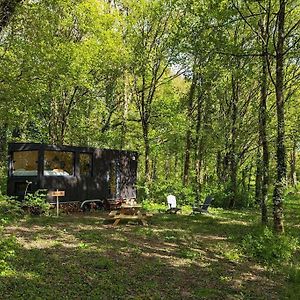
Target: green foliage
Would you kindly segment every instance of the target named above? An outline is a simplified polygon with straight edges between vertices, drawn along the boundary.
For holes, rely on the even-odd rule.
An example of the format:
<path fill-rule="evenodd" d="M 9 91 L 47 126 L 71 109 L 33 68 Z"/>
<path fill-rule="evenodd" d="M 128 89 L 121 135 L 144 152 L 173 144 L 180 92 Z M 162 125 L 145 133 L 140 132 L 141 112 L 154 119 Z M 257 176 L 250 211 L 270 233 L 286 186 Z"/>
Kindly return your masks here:
<path fill-rule="evenodd" d="M 162 204 L 166 204 L 167 195 L 171 194 L 175 195 L 178 206 L 187 205 L 193 205 L 195 202 L 195 194 L 191 186 L 183 186 L 180 180 L 176 179 L 171 180 L 161 180 L 163 181 L 158 180 L 147 185 L 147 184 L 138 187 L 139 189 L 138 194 L 141 199 L 150 200 L 152 202 Z"/>
<path fill-rule="evenodd" d="M 20 202 L 15 200 L 14 198 L 6 196 L 0 194 L 0 225 L 4 225 L 9 223 L 20 218 L 23 214 L 23 209 L 22 211 Z"/>
<path fill-rule="evenodd" d="M 208 194 L 211 194 L 214 198 L 213 206 L 218 207 L 224 208 L 228 208 L 229 203 L 230 199 L 232 196 L 232 191 L 230 187 L 230 185 L 220 185 L 219 186 L 213 185 L 209 187 L 208 188 Z M 249 191 L 238 190 L 235 208 L 251 208 L 255 206 L 255 201 L 253 193 Z"/>
<path fill-rule="evenodd" d="M 300 266 L 299 264 L 293 265 L 292 263 L 288 269 L 287 270 L 288 280 L 291 284 L 292 283 L 300 285 Z"/>
<path fill-rule="evenodd" d="M 24 200 L 23 206 L 26 211 L 32 215 L 37 215 L 48 214 L 50 209 L 50 205 L 47 201 L 46 197 L 47 195 L 47 191 L 45 190 L 39 190 L 32 194 L 28 193 L 25 197 L 25 202 Z"/>
<path fill-rule="evenodd" d="M 165 210 L 167 207 L 165 203 L 159 203 L 149 200 L 144 200 L 143 203 L 143 207 L 145 210 L 154 212 L 161 211 Z"/>
<path fill-rule="evenodd" d="M 292 262 L 289 267 L 285 268 L 284 273 L 287 278 L 287 285 L 283 292 L 283 299 L 299 299 L 300 297 L 300 273 L 299 256 L 297 262 L 298 263 Z"/>
<path fill-rule="evenodd" d="M 275 272 L 271 270 L 262 270 L 263 264 L 257 262 L 257 268 L 252 266 L 256 261 L 248 255 L 244 256 L 245 260 L 241 261 L 238 257 L 243 255 L 239 253 L 240 237 L 251 227 L 255 213 L 251 211 L 227 211 L 219 209 L 218 214 L 210 216 L 196 216 L 155 214 L 155 226 L 127 226 L 123 223 L 116 228 L 102 224 L 105 217 L 103 214 L 81 217 L 72 215 L 62 216 L 58 219 L 45 217 L 35 218 L 28 218 L 6 231 L 17 235 L 20 246 L 15 252 L 15 256 L 6 257 L 5 274 L 0 275 L 0 291 L 3 299 L 32 299 L 41 298 L 46 299 L 59 298 L 62 294 L 71 299 L 85 299 L 87 294 L 96 299 L 181 299 L 219 299 L 222 295 L 223 299 L 233 299 L 243 295 L 242 299 L 281 299 L 279 294 L 289 283 L 294 286 L 293 293 L 299 285 L 297 281 L 297 273 Z M 16 250 L 16 246 L 12 244 L 6 250 Z M 222 293 L 214 292 L 216 285 Z M 51 274 L 51 280 L 43 280 Z M 254 281 L 247 278 L 259 279 Z M 15 288 L 8 289 L 7 285 Z"/>
<path fill-rule="evenodd" d="M 275 233 L 267 227 L 254 234 L 249 234 L 243 239 L 242 244 L 244 251 L 259 261 L 269 266 L 279 266 L 280 264 L 289 262 L 298 246 L 298 240 L 292 236 L 284 235 L 279 235 Z"/>
<path fill-rule="evenodd" d="M 187 259 L 194 260 L 198 258 L 199 258 L 200 254 L 200 253 L 194 250 L 187 248 L 180 248 L 177 253 L 177 255 L 181 258 Z"/>
<path fill-rule="evenodd" d="M 222 292 L 218 290 L 210 288 L 198 288 L 194 291 L 194 295 L 195 299 L 216 299 L 221 298 L 221 294 Z"/>
<path fill-rule="evenodd" d="M 229 260 L 234 262 L 238 262 L 241 261 L 243 254 L 240 248 L 232 248 L 234 249 L 229 249 L 224 251 L 223 253 L 225 257 Z"/>
<path fill-rule="evenodd" d="M 9 260 L 14 256 L 15 252 L 16 245 L 16 241 L 14 237 L 6 238 L 3 234 L 3 226 L 7 225 L 23 216 L 23 211 L 19 202 L 12 198 L 7 196 L 0 195 L 0 274 L 6 271 L 10 270 Z"/>
<path fill-rule="evenodd" d="M 1 239 L 0 242 L 0 274 L 5 271 L 10 270 L 10 267 L 9 260 L 15 256 L 15 250 L 17 247 L 16 239 L 13 237 L 9 238 Z"/>
<path fill-rule="evenodd" d="M 97 260 L 95 264 L 98 269 L 103 270 L 109 270 L 113 268 L 114 266 L 114 264 L 112 260 L 106 257 L 100 257 L 98 261 Z"/>
<path fill-rule="evenodd" d="M 0 194 L 5 192 L 7 187 L 7 167 L 5 166 L 1 166 L 1 162 L 0 164 Z"/>

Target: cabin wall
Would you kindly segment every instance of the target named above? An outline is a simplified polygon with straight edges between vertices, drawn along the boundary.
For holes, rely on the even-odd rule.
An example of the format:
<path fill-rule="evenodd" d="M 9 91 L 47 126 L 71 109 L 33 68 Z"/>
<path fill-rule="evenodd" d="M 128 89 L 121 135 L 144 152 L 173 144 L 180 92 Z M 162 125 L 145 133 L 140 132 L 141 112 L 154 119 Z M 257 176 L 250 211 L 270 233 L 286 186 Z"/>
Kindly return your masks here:
<path fill-rule="evenodd" d="M 24 194 L 26 187 L 28 193 L 32 193 L 39 189 L 45 189 L 49 191 L 57 190 L 65 190 L 65 197 L 61 197 L 60 201 L 81 201 L 94 199 L 125 198 L 129 198 L 136 197 L 136 191 L 135 186 L 137 169 L 136 153 L 127 151 L 105 150 L 101 149 L 77 147 L 65 146 L 60 147 L 56 146 L 39 144 L 17 144 L 9 144 L 10 166 L 8 176 L 8 195 L 16 196 L 20 199 L 24 199 Z M 38 169 L 37 176 L 12 176 L 12 159 L 13 151 L 27 151 L 30 150 L 38 150 Z M 60 154 L 56 157 L 55 153 L 45 152 L 45 151 L 54 151 L 52 150 L 70 152 L 74 153 L 73 162 L 73 171 L 71 171 L 69 165 L 67 171 L 73 175 L 55 176 L 52 175 L 52 169 L 58 172 L 64 172 L 62 165 L 58 165 L 60 156 L 70 157 L 66 153 L 62 155 Z M 88 160 L 88 155 L 83 158 L 82 154 L 90 154 L 92 155 L 92 165 L 91 172 L 88 171 L 88 164 L 83 165 Z M 116 178 L 112 178 L 112 165 L 118 170 L 115 172 Z M 80 163 L 85 170 L 84 172 L 80 170 Z M 118 189 L 112 187 L 112 185 L 117 183 Z M 56 200 L 49 196 L 49 202 Z M 44 176 L 44 171 L 52 176 Z M 46 153 L 46 163 L 45 160 L 45 154 Z M 32 182 L 28 186 L 28 182 Z M 54 161 L 57 160 L 57 165 Z"/>

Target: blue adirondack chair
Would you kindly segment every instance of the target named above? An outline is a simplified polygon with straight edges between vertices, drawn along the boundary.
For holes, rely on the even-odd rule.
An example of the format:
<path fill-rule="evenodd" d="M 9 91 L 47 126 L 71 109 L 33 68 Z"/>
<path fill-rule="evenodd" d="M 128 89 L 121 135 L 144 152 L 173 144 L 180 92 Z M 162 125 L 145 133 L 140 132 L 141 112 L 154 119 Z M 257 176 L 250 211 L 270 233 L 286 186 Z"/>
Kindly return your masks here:
<path fill-rule="evenodd" d="M 208 213 L 208 209 L 214 199 L 211 195 L 208 195 L 205 199 L 204 203 L 199 206 L 195 207 L 196 206 L 192 207 L 193 210 L 191 214 L 200 213 Z"/>

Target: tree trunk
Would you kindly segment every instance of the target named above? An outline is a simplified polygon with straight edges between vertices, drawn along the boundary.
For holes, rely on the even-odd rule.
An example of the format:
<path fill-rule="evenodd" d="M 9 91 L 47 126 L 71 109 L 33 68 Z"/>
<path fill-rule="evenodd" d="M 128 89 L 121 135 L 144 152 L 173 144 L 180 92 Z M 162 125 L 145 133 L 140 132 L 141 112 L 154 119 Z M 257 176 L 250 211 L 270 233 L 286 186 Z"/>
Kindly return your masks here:
<path fill-rule="evenodd" d="M 290 183 L 294 188 L 297 184 L 296 167 L 296 157 L 297 143 L 295 139 L 293 141 L 293 145 L 292 150 L 290 154 L 290 175 L 289 177 L 290 179 Z"/>
<path fill-rule="evenodd" d="M 260 203 L 261 209 L 261 218 L 262 224 L 268 224 L 267 205 L 268 194 L 269 176 L 269 153 L 267 137 L 267 74 L 268 76 L 267 63 L 268 55 L 266 42 L 268 33 L 263 22 L 262 21 L 260 25 L 262 40 L 262 55 L 261 86 L 260 108 L 259 113 L 259 138 L 262 149 L 261 176 L 262 174 L 261 195 Z"/>
<path fill-rule="evenodd" d="M 203 126 L 201 126 L 202 120 L 203 120 L 202 116 L 203 112 L 203 93 L 201 93 L 198 97 L 197 109 L 196 130 L 196 134 L 195 143 L 196 147 L 195 152 L 195 165 L 196 197 L 196 206 L 200 205 L 202 185 L 201 178 L 203 159 L 203 132 L 201 135 L 201 127 L 203 130 Z"/>
<path fill-rule="evenodd" d="M 119 149 L 124 149 L 126 140 L 127 124 L 128 109 L 129 101 L 129 88 L 128 79 L 128 75 L 129 74 L 125 73 L 124 78 L 124 103 L 122 119 L 121 136 L 120 146 L 121 148 Z"/>
<path fill-rule="evenodd" d="M 255 200 L 256 204 L 261 205 L 262 197 L 262 159 L 261 152 L 261 148 L 259 145 L 257 152 L 256 167 L 255 186 Z"/>
<path fill-rule="evenodd" d="M 148 137 L 149 131 L 148 125 L 149 124 L 145 123 L 143 125 L 143 130 L 144 148 L 145 146 L 144 153 L 144 157 L 145 173 L 144 171 L 145 180 L 146 182 L 150 182 L 151 178 L 150 169 L 150 148 L 149 135 Z"/>
<path fill-rule="evenodd" d="M 157 179 L 157 162 L 158 164 L 157 156 L 153 156 L 155 157 L 152 160 L 152 166 L 151 170 L 152 168 L 151 180 L 154 181 Z"/>
<path fill-rule="evenodd" d="M 238 166 L 236 150 L 237 129 L 236 125 L 238 112 L 238 106 L 237 108 L 238 99 L 239 95 L 237 94 L 239 93 L 238 88 L 238 82 L 234 75 L 232 75 L 232 88 L 231 111 L 231 136 L 230 153 L 229 157 L 230 161 L 230 182 L 231 194 L 229 202 L 229 208 L 234 208 L 236 202 L 238 190 L 237 173 Z"/>
<path fill-rule="evenodd" d="M 251 190 L 252 171 L 253 167 L 253 162 L 251 161 L 250 167 L 248 173 L 248 179 L 247 190 L 249 194 Z"/>
<path fill-rule="evenodd" d="M 168 180 L 170 178 L 171 168 L 171 160 L 167 159 L 165 161 L 165 180 Z M 168 157 L 171 157 L 169 153 Z M 175 176 L 175 171 L 174 174 Z"/>
<path fill-rule="evenodd" d="M 177 174 L 178 160 L 179 160 L 178 157 L 177 151 L 174 155 L 174 174 L 176 178 L 178 177 Z M 180 173 L 179 171 L 179 175 L 180 177 Z"/>
<path fill-rule="evenodd" d="M 189 180 L 190 159 L 191 145 L 191 130 L 192 120 L 193 106 L 193 102 L 197 81 L 197 76 L 195 72 L 194 72 L 192 81 L 188 98 L 188 112 L 187 119 L 188 126 L 186 134 L 185 158 L 184 162 L 183 177 L 183 185 L 185 186 L 188 184 Z"/>
<path fill-rule="evenodd" d="M 218 181 L 218 185 L 219 185 L 223 182 L 222 169 L 222 155 L 220 150 L 218 150 L 216 157 L 216 170 Z"/>
<path fill-rule="evenodd" d="M 283 92 L 284 86 L 284 36 L 285 11 L 286 1 L 284 0 L 279 0 L 280 7 L 277 18 L 278 27 L 277 34 L 276 57 L 276 82 L 275 86 L 276 94 L 277 127 L 277 146 L 276 144 L 277 152 L 277 176 L 275 185 L 274 189 L 273 200 L 273 208 L 274 230 L 278 233 L 284 233 L 283 216 L 283 207 L 284 193 L 286 174 L 286 164 L 285 141 L 285 125 L 284 102 L 284 96 Z"/>

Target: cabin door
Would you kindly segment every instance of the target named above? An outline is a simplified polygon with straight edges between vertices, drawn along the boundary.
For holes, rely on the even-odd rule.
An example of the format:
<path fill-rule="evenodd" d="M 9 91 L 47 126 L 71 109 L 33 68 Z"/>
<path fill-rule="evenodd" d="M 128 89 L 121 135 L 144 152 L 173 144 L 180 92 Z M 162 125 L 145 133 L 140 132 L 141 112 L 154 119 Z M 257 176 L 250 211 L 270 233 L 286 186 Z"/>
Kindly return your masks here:
<path fill-rule="evenodd" d="M 116 199 L 120 198 L 121 192 L 121 181 L 120 162 L 117 160 L 113 160 L 110 165 L 109 176 L 109 193 L 111 198 Z"/>

